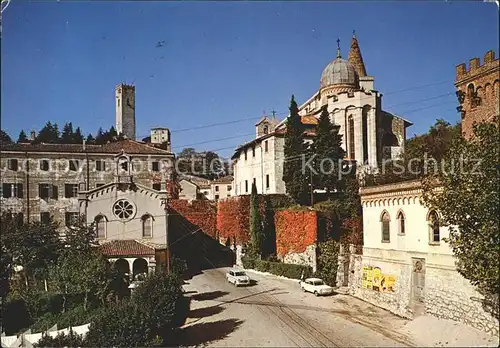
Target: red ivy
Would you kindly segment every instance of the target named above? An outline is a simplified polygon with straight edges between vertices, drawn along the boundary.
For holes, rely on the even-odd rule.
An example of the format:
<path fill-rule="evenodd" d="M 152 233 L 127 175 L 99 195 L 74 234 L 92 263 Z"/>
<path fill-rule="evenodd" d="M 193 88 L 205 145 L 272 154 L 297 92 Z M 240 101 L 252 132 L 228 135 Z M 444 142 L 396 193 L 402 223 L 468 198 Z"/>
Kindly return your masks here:
<path fill-rule="evenodd" d="M 301 253 L 305 251 L 307 247 L 316 243 L 317 242 L 318 228 L 318 222 L 317 213 L 314 211 L 299 211 L 285 210 L 276 213 L 275 217 L 276 234 L 277 256 L 283 256 L 289 253 Z"/>
<path fill-rule="evenodd" d="M 235 242 L 238 244 L 248 243 L 249 239 L 249 234 L 250 224 L 249 220 L 250 200 L 250 196 L 242 196 L 238 197 L 231 197 L 219 202 L 217 212 L 217 229 L 220 238 L 226 239 L 229 238 L 231 243 Z"/>
<path fill-rule="evenodd" d="M 190 222 L 198 227 L 206 234 L 216 239 L 216 219 L 217 213 L 215 204 L 209 201 L 197 200 L 190 202 L 186 200 L 180 200 L 178 199 L 169 201 L 171 208 L 181 215 Z"/>

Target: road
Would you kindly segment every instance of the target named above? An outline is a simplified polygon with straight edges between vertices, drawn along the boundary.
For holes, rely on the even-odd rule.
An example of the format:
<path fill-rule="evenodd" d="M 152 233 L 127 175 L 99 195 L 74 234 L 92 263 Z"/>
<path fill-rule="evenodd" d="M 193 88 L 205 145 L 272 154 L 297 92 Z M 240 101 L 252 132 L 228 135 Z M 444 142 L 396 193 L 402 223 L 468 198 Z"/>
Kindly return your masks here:
<path fill-rule="evenodd" d="M 273 276 L 247 272 L 255 282 L 251 287 L 237 287 L 226 282 L 225 275 L 227 268 L 217 268 L 204 271 L 188 280 L 184 286 L 187 295 L 191 297 L 191 312 L 182 332 L 182 345 L 224 347 L 299 347 L 392 346 L 416 346 L 411 338 L 404 333 L 404 326 L 408 321 L 393 315 L 386 311 L 349 296 L 338 294 L 326 297 L 316 297 L 312 294 L 302 292 L 298 282 Z"/>

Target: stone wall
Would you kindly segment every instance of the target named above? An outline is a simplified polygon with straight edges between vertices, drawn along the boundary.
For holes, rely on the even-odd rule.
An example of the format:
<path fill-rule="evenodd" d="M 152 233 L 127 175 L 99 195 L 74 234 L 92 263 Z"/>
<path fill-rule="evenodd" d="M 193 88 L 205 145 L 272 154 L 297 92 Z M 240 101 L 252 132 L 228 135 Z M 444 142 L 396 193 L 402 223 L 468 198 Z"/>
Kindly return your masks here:
<path fill-rule="evenodd" d="M 312 267 L 314 273 L 317 269 L 317 262 L 316 245 L 311 245 L 307 247 L 305 251 L 301 253 L 289 253 L 284 255 L 279 258 L 282 262 L 289 264 L 306 265 Z"/>
<path fill-rule="evenodd" d="M 378 257 L 374 255 L 350 255 L 352 271 L 349 276 L 349 290 L 350 294 L 405 318 L 412 319 L 421 314 L 429 314 L 440 318 L 458 321 L 496 336 L 499 335 L 499 322 L 485 304 L 484 296 L 478 293 L 470 283 L 457 272 L 455 268 L 442 264 L 434 263 L 432 257 L 426 258 L 427 254 L 406 252 L 406 258 L 393 259 Z M 412 299 L 412 257 L 424 258 L 428 261 L 425 267 L 425 280 L 423 288 L 423 309 L 422 313 L 417 312 L 416 300 Z M 374 287 L 368 288 L 366 282 L 363 278 L 363 267 L 380 268 L 381 273 L 393 276 L 395 281 L 391 290 Z"/>

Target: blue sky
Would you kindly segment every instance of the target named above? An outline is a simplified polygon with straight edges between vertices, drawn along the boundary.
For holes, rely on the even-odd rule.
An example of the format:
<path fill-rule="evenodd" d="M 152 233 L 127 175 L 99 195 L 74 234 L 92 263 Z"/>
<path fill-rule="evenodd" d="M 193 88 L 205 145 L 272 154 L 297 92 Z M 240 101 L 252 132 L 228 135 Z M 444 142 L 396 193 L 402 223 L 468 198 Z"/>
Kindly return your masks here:
<path fill-rule="evenodd" d="M 284 118 L 292 93 L 300 103 L 309 98 L 318 88 L 322 69 L 335 57 L 337 36 L 341 41 L 342 54 L 347 57 L 352 30 L 356 30 L 368 74 L 375 76 L 375 88 L 384 94 L 383 107 L 415 123 L 408 130 L 408 136 L 425 132 L 438 117 L 453 122 L 458 121 L 454 91 L 455 66 L 476 56 L 482 58 L 486 51 L 494 49 L 498 57 L 498 8 L 494 3 L 472 2 L 153 2 L 31 2 L 14 0 L 3 14 L 1 113 L 3 129 L 16 139 L 20 130 L 40 129 L 48 119 L 61 125 L 68 120 L 81 127 L 85 133 L 95 133 L 99 127 L 108 128 L 115 123 L 114 87 L 121 82 L 134 83 L 136 87 L 136 119 L 138 136 L 147 136 L 150 127 L 161 126 L 171 128 L 174 151 L 180 151 L 183 146 L 204 142 L 193 146 L 200 150 L 216 150 L 224 156 L 230 155 L 235 146 L 253 137 L 255 121 L 265 112 L 276 110 L 280 118 Z M 249 118 L 253 119 L 187 131 L 178 130 Z M 430 84 L 434 85 L 407 91 L 402 90 Z M 157 41 L 166 41 L 165 47 L 156 47 Z"/>

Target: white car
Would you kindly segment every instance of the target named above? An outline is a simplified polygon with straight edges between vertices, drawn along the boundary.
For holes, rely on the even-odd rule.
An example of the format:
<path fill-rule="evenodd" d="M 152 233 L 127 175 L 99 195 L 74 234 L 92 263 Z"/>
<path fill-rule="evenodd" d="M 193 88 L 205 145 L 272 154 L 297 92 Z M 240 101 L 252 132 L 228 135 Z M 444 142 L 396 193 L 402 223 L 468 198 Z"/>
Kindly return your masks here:
<path fill-rule="evenodd" d="M 333 288 L 325 284 L 321 279 L 317 278 L 308 278 L 303 281 L 301 281 L 301 288 L 303 291 L 312 293 L 317 296 L 324 295 L 329 295 L 333 294 Z"/>
<path fill-rule="evenodd" d="M 226 278 L 228 282 L 234 284 L 235 286 L 244 285 L 249 285 L 250 283 L 250 279 L 243 270 L 231 269 L 226 274 Z"/>

